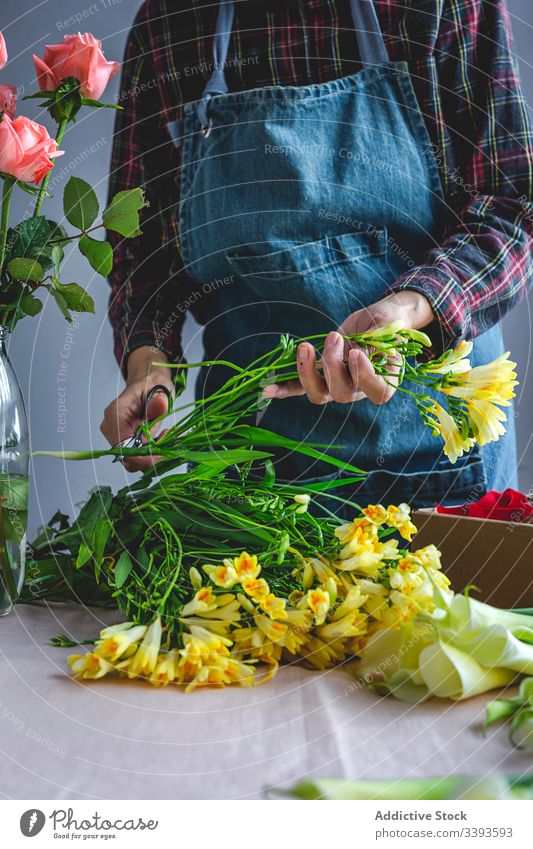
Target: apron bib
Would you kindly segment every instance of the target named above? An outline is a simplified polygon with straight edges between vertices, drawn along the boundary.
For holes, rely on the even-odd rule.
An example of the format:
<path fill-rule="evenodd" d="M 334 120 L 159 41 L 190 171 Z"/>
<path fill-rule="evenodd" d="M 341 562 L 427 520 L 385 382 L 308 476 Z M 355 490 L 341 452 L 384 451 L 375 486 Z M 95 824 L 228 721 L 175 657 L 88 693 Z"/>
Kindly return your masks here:
<path fill-rule="evenodd" d="M 224 74 L 234 13 L 233 2 L 221 2 L 214 45 L 214 71 L 200 102 L 186 105 L 182 129 L 169 128 L 183 148 L 179 213 L 180 253 L 187 274 L 202 285 L 197 311 L 204 326 L 205 359 L 226 359 L 243 366 L 278 344 L 282 332 L 297 338 L 333 330 L 352 312 L 380 300 L 396 277 L 423 261 L 425 254 L 441 241 L 448 214 L 438 168 L 406 62 L 390 62 L 372 0 L 350 0 L 362 67 L 358 73 L 322 84 L 265 87 L 228 94 Z M 378 407 L 365 400 L 349 405 L 334 403 L 316 407 L 305 398 L 273 400 L 261 417 L 261 426 L 295 439 L 329 445 L 331 453 L 370 472 L 361 486 L 335 492 L 362 502 L 409 502 L 416 507 L 474 499 L 490 488 L 514 486 L 516 465 L 513 410 L 509 410 L 508 432 L 500 442 L 475 450 L 452 466 L 442 453 L 442 444 L 424 427 L 413 402 L 398 392 L 388 404 Z M 291 453 L 276 458 L 278 477 L 300 483 L 338 477 L 328 465 Z M 474 340 L 473 364 L 488 362 L 503 351 L 500 329 L 495 327 Z M 220 366 L 202 372 L 197 387 L 198 397 L 219 387 L 228 374 Z"/>

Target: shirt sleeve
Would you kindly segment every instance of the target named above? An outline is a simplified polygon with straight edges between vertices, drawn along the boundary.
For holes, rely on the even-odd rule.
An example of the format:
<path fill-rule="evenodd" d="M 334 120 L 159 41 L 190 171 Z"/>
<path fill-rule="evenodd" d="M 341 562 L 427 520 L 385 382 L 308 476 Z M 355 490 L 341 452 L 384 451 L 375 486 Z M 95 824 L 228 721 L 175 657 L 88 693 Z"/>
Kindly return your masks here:
<path fill-rule="evenodd" d="M 141 221 L 142 236 L 126 239 L 112 232 L 106 234 L 114 249 L 113 269 L 108 279 L 111 287 L 109 317 L 113 328 L 116 358 L 125 375 L 128 353 L 141 346 L 155 346 L 175 362 L 181 358 L 181 333 L 185 312 L 179 309 L 179 285 L 188 278 L 180 268 L 177 240 L 169 237 L 169 228 L 163 224 L 177 203 L 176 174 L 180 160 L 161 118 L 161 107 L 158 95 L 158 81 L 151 62 L 151 51 L 141 10 L 129 35 L 126 47 L 118 100 L 123 109 L 116 113 L 110 177 L 109 199 L 118 191 L 142 186 L 148 205 L 142 212 Z"/>
<path fill-rule="evenodd" d="M 445 0 L 434 58 L 445 124 L 452 131 L 435 150 L 448 205 L 449 223 L 441 244 L 430 251 L 422 263 L 399 278 L 391 287 L 393 291 L 408 289 L 423 293 L 430 301 L 437 320 L 430 329 L 435 351 L 454 346 L 462 339 L 475 337 L 499 322 L 526 292 L 532 277 L 533 217 L 532 191 L 533 179 L 533 138 L 512 49 L 510 24 L 504 0 L 467 0 L 462 5 L 461 26 L 457 26 L 450 11 L 452 1 Z"/>

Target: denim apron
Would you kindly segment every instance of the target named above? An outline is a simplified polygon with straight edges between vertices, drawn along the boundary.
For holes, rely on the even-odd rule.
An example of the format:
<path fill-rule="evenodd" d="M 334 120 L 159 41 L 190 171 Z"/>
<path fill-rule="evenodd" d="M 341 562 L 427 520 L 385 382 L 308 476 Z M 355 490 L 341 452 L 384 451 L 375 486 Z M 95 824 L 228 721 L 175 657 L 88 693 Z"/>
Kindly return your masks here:
<path fill-rule="evenodd" d="M 168 125 L 177 145 L 183 145 L 179 217 L 180 253 L 186 272 L 198 284 L 195 314 L 204 325 L 205 359 L 226 359 L 244 366 L 277 345 L 282 332 L 299 338 L 336 329 L 349 314 L 379 300 L 397 277 L 423 260 L 426 253 L 441 241 L 448 215 L 437 164 L 406 62 L 390 62 L 372 1 L 350 0 L 362 68 L 358 73 L 325 83 L 296 86 L 269 86 L 229 94 L 224 75 L 234 13 L 234 2 L 220 2 L 214 46 L 214 70 L 200 102 L 186 104 L 183 123 Z M 475 450 L 452 466 L 442 453 L 442 443 L 424 427 L 413 400 L 398 391 L 388 404 L 377 407 L 366 399 L 352 404 L 313 405 L 304 397 L 273 400 L 262 414 L 260 425 L 292 438 L 328 446 L 329 452 L 369 472 L 363 484 L 333 491 L 362 503 L 409 501 L 414 507 L 478 499 L 487 489 L 513 486 L 516 467 L 513 411 L 510 407 L 507 435 L 500 442 Z M 290 451 L 275 458 L 278 478 L 300 483 L 338 478 L 332 467 Z M 474 340 L 473 363 L 481 365 L 503 352 L 500 329 L 495 327 Z M 222 366 L 202 370 L 196 395 L 213 392 L 227 376 Z"/>

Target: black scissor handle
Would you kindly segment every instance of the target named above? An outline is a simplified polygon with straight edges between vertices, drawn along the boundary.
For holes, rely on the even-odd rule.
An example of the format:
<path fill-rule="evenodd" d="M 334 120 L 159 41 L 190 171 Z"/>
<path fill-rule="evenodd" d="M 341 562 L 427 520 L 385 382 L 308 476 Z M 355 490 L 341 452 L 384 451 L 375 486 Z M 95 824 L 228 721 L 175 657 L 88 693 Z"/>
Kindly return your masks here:
<path fill-rule="evenodd" d="M 148 392 L 143 402 L 142 413 L 143 422 L 151 423 L 147 419 L 147 408 L 154 395 L 160 392 L 165 393 L 168 403 L 168 412 L 172 411 L 172 394 L 166 385 L 158 384 L 152 387 Z M 119 446 L 129 448 L 139 447 L 142 443 L 143 425 L 140 424 L 133 435 L 122 440 L 112 447 L 115 448 Z M 115 456 L 112 462 L 123 462 L 123 456 Z"/>
<path fill-rule="evenodd" d="M 143 421 L 147 421 L 147 408 L 154 395 L 161 392 L 165 394 L 168 402 L 168 412 L 170 412 L 172 408 L 172 394 L 166 385 L 158 384 L 152 387 L 148 392 L 143 403 L 142 416 Z"/>

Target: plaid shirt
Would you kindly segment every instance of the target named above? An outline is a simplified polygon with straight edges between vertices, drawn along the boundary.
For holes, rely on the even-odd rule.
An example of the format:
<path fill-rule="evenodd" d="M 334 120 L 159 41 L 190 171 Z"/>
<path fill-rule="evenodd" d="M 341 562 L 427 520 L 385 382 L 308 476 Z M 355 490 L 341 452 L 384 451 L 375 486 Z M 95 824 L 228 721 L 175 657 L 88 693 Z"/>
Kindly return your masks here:
<path fill-rule="evenodd" d="M 377 0 L 376 6 L 391 60 L 408 62 L 416 93 L 433 144 L 449 209 L 449 221 L 441 245 L 430 252 L 423 263 L 394 282 L 390 288 L 418 290 L 429 299 L 448 345 L 483 332 L 501 319 L 526 291 L 531 276 L 533 237 L 533 138 L 512 52 L 509 18 L 504 0 Z M 124 110 L 117 113 L 109 193 L 143 184 L 149 201 L 141 238 L 121 241 L 109 233 L 115 252 L 109 315 L 114 329 L 116 357 L 123 368 L 128 352 L 141 345 L 157 345 L 173 360 L 179 359 L 181 330 L 185 316 L 175 309 L 190 282 L 179 263 L 179 237 L 174 209 L 178 199 L 180 155 L 169 138 L 165 123 L 181 117 L 183 104 L 199 99 L 212 68 L 212 51 L 218 4 L 210 0 L 148 0 L 141 7 L 128 38 L 119 97 Z M 239 0 L 226 71 L 230 92 L 273 84 L 296 85 L 327 81 L 358 72 L 360 65 L 348 0 Z"/>

